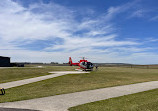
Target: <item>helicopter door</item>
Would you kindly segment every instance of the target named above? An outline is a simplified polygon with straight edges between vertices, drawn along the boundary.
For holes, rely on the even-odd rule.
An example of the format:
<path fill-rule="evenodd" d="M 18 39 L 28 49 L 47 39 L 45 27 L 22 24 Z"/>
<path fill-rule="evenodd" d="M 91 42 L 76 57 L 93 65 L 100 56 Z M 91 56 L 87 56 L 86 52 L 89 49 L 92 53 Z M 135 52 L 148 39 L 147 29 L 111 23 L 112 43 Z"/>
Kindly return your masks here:
<path fill-rule="evenodd" d="M 86 68 L 87 68 L 87 62 L 81 62 L 80 65 L 81 67 Z"/>

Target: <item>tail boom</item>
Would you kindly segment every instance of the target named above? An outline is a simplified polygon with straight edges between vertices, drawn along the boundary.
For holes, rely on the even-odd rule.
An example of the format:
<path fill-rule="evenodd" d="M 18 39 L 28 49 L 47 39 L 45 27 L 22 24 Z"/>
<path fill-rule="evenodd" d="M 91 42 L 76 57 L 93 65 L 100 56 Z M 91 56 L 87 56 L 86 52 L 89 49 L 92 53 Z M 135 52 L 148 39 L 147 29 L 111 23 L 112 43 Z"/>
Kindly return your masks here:
<path fill-rule="evenodd" d="M 78 66 L 80 64 L 78 63 L 73 63 L 71 57 L 69 57 L 69 63 L 68 63 L 71 67 L 73 65 Z"/>

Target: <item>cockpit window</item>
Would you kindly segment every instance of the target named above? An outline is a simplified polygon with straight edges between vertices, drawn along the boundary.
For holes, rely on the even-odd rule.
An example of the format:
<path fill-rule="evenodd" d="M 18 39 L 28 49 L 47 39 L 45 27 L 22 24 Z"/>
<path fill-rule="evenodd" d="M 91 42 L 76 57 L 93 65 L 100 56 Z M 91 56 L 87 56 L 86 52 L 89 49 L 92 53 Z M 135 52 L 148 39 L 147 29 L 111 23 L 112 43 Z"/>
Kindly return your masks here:
<path fill-rule="evenodd" d="M 85 62 L 82 62 L 83 65 L 85 65 Z"/>

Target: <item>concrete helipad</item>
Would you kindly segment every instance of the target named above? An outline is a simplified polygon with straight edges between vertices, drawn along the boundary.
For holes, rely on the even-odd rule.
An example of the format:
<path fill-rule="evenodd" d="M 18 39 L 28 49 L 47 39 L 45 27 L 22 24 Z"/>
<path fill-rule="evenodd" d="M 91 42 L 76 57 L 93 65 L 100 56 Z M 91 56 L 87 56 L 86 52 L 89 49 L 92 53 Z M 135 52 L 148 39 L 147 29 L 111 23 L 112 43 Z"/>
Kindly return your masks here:
<path fill-rule="evenodd" d="M 54 72 L 48 72 L 50 73 L 54 73 L 49 75 L 37 77 L 33 78 L 27 79 L 16 81 L 5 83 L 0 84 L 0 87 L 5 88 L 5 89 L 19 86 L 31 83 L 40 81 L 52 78 L 64 75 L 71 74 L 79 74 L 84 73 L 88 73 L 90 72 L 78 71 L 58 71 Z"/>
<path fill-rule="evenodd" d="M 152 82 L 147 82 L 134 84 L 121 86 L 107 88 L 92 90 L 80 92 L 73 93 L 60 95 L 47 97 L 35 99 L 28 100 L 15 102 L 2 103 L 1 102 L 0 107 L 11 108 L 31 109 L 33 110 L 52 111 L 67 111 L 68 108 L 79 105 L 91 102 L 108 99 L 109 98 L 117 97 L 130 94 L 136 93 L 140 92 L 154 89 L 158 88 L 158 81 L 150 81 Z"/>

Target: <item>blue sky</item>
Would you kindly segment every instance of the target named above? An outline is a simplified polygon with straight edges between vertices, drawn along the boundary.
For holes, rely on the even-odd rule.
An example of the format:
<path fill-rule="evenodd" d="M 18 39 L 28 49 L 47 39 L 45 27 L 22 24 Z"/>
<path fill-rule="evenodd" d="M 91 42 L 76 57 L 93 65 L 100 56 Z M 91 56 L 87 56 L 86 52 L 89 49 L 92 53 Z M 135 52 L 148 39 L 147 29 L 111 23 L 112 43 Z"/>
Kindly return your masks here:
<path fill-rule="evenodd" d="M 82 56 L 88 57 L 90 61 L 94 62 L 121 63 L 148 64 L 158 64 L 158 35 L 157 31 L 158 27 L 158 0 L 117 0 L 71 0 L 0 0 L 0 55 L 4 56 L 8 56 L 12 57 L 12 62 L 18 62 L 22 61 L 31 62 L 67 62 L 69 55 L 73 57 L 74 61 L 76 61 Z"/>

